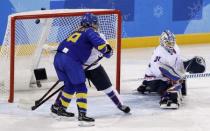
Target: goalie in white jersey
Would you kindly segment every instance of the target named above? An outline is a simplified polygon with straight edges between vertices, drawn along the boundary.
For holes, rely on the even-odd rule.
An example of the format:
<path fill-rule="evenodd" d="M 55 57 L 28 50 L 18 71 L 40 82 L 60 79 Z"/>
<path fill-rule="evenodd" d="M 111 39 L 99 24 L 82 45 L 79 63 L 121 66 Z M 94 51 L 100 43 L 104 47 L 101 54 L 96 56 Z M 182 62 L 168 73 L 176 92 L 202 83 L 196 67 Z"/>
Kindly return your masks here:
<path fill-rule="evenodd" d="M 158 92 L 161 96 L 160 107 L 165 108 L 178 108 L 180 104 L 181 99 L 182 99 L 181 95 L 183 94 L 186 95 L 185 79 L 185 72 L 194 73 L 200 73 L 204 72 L 205 68 L 205 62 L 203 58 L 201 57 L 195 57 L 190 60 L 186 61 L 182 61 L 180 54 L 180 50 L 176 43 L 175 35 L 171 32 L 168 29 L 161 34 L 160 39 L 160 44 L 154 51 L 147 69 L 146 70 L 145 75 L 145 79 L 142 84 L 137 89 L 138 92 L 143 93 L 146 91 L 153 92 Z"/>

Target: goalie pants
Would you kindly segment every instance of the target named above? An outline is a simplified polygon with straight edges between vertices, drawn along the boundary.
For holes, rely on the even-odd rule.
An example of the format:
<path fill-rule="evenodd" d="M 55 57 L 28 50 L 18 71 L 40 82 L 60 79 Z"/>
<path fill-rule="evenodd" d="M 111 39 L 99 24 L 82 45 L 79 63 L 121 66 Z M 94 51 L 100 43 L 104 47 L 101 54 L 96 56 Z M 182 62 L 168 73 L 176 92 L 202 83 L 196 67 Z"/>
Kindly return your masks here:
<path fill-rule="evenodd" d="M 150 87 L 150 92 L 157 92 L 161 95 L 163 95 L 166 90 L 172 86 L 172 84 L 167 81 L 159 80 L 154 80 L 148 81 L 144 80 L 142 84 L 146 86 Z M 186 82 L 184 79 L 181 85 L 182 85 L 181 91 L 183 96 L 184 95 L 187 95 L 187 91 Z"/>
<path fill-rule="evenodd" d="M 163 95 L 164 92 L 171 86 L 173 86 L 171 84 L 166 81 L 160 80 L 154 80 L 148 81 L 144 80 L 143 83 L 143 85 L 148 86 L 150 88 L 150 92 L 157 92 L 161 95 Z"/>

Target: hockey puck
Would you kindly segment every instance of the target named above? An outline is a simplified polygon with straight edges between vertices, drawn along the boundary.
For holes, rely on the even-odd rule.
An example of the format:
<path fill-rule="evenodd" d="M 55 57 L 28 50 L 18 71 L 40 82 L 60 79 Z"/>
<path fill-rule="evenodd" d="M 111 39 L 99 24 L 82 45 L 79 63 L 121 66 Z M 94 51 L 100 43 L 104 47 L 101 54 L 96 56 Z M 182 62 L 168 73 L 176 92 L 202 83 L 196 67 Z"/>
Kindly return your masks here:
<path fill-rule="evenodd" d="M 35 22 L 37 24 L 41 23 L 40 22 L 40 19 L 36 19 Z"/>

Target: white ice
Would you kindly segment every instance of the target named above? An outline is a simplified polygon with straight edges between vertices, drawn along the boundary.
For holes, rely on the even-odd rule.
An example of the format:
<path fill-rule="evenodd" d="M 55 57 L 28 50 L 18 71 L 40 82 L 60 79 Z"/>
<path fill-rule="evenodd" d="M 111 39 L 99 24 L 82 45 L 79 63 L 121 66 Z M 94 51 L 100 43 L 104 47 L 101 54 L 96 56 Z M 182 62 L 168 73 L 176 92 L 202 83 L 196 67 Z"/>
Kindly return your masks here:
<path fill-rule="evenodd" d="M 187 82 L 188 93 L 183 102 L 182 106 L 177 110 L 164 110 L 159 108 L 159 96 L 155 95 L 140 95 L 133 92 L 141 83 L 141 81 L 135 81 L 135 79 L 143 77 L 144 72 L 154 48 L 145 48 L 143 49 L 130 49 L 122 50 L 122 54 L 121 95 L 125 105 L 129 105 L 131 108 L 131 114 L 125 114 L 118 110 L 115 106 L 109 99 L 109 98 L 101 93 L 97 93 L 94 89 L 90 89 L 90 92 L 96 93 L 101 95 L 88 97 L 88 116 L 93 116 L 96 120 L 94 127 L 79 127 L 76 119 L 77 115 L 75 100 L 73 100 L 69 109 L 67 110 L 74 112 L 76 115 L 75 120 L 69 121 L 58 121 L 51 117 L 50 112 L 50 107 L 54 100 L 55 99 L 51 99 L 35 111 L 26 110 L 18 107 L 20 104 L 17 99 L 14 103 L 10 104 L 4 101 L 0 101 L 0 130 L 3 131 L 99 131 L 107 130 L 114 131 L 118 130 L 125 131 L 201 131 L 206 131 L 210 129 L 210 88 L 209 83 L 210 77 L 206 78 L 198 78 L 188 79 Z M 196 45 L 180 46 L 182 54 L 186 59 L 195 56 L 202 56 L 206 59 L 207 67 L 206 72 L 209 72 L 210 45 L 204 45 Z M 39 98 L 45 91 L 44 90 L 38 93 L 36 91 L 16 93 L 16 98 L 18 95 L 34 99 Z"/>

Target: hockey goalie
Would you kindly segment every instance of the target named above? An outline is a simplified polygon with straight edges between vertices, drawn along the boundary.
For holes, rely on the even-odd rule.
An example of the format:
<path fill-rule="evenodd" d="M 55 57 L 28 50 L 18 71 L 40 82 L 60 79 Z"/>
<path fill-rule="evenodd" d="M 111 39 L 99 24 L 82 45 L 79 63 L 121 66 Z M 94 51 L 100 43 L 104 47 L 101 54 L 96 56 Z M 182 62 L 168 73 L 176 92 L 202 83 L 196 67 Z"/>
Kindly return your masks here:
<path fill-rule="evenodd" d="M 171 108 L 175 109 L 179 108 L 180 105 L 182 100 L 182 95 L 186 95 L 186 93 L 185 76 L 186 72 L 191 73 L 203 73 L 205 70 L 205 60 L 201 57 L 197 57 L 197 56 L 189 60 L 185 61 L 183 61 L 180 55 L 180 50 L 177 44 L 176 43 L 175 35 L 170 31 L 168 30 L 164 30 L 166 31 L 163 31 L 160 37 L 160 44 L 154 51 L 145 73 L 144 81 L 142 83 L 136 90 L 140 93 L 151 92 L 156 92 L 160 94 L 161 96 L 160 104 L 160 108 Z"/>

